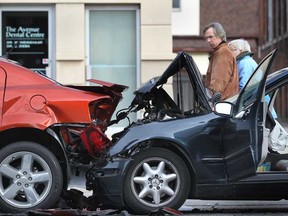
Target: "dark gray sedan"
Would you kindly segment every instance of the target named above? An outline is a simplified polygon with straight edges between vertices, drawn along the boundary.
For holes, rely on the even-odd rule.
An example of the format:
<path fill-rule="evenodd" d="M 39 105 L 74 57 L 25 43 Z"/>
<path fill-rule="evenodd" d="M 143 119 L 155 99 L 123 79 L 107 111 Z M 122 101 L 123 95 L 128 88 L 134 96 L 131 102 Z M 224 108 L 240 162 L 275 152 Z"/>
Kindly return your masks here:
<path fill-rule="evenodd" d="M 102 206 L 109 207 L 125 208 L 138 214 L 144 214 L 163 207 L 178 209 L 187 199 L 259 199 L 285 199 L 288 195 L 288 190 L 282 190 L 288 185 L 288 174 L 285 168 L 281 169 L 278 165 L 279 161 L 285 161 L 287 155 L 268 150 L 269 135 L 275 124 L 272 114 L 273 105 L 279 89 L 288 83 L 288 68 L 273 73 L 267 78 L 276 51 L 273 51 L 264 58 L 242 91 L 226 101 L 219 101 L 220 95 L 205 89 L 202 83 L 202 78 L 196 65 L 191 56 L 183 52 L 179 54 L 162 75 L 149 81 L 145 85 L 135 92 L 135 98 L 128 109 L 117 114 L 117 118 L 113 123 L 117 122 L 124 118 L 131 112 L 138 112 L 142 113 L 142 118 L 132 123 L 121 132 L 113 135 L 113 146 L 109 151 L 109 156 L 106 162 L 87 173 L 87 183 L 88 189 L 93 189 L 95 197 L 100 201 Z M 269 101 L 264 99 L 269 93 Z"/>

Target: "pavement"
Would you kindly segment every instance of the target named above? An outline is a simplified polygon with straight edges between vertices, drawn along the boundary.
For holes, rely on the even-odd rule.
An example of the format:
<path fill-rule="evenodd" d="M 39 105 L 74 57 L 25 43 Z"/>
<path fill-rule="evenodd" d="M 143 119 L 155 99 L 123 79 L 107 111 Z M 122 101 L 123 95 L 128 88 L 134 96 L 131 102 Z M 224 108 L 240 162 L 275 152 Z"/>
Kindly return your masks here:
<path fill-rule="evenodd" d="M 179 211 L 186 212 L 192 212 L 197 210 L 205 212 L 214 211 L 219 210 L 217 211 L 222 211 L 229 210 L 233 209 L 233 211 L 250 210 L 254 210 L 263 211 L 272 210 L 276 211 L 279 210 L 288 212 L 288 200 L 266 201 L 252 200 L 254 201 L 238 200 L 233 200 L 229 201 L 223 200 L 199 200 L 195 199 L 195 200 L 188 199 L 184 204 L 179 210 Z"/>

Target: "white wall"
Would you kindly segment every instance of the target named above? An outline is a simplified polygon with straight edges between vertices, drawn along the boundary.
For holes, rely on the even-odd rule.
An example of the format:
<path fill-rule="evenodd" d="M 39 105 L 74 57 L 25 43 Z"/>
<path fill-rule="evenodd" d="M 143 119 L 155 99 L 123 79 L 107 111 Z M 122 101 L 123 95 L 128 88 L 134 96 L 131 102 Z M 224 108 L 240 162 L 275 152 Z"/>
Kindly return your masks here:
<path fill-rule="evenodd" d="M 208 57 L 209 57 L 208 53 L 193 53 L 190 55 L 192 55 L 195 62 L 196 63 L 201 74 L 204 75 L 207 73 L 208 65 L 209 65 L 209 61 Z"/>
<path fill-rule="evenodd" d="M 172 13 L 172 35 L 179 35 L 183 36 L 188 35 L 199 35 L 200 27 L 199 28 L 200 22 L 200 0 L 180 0 L 180 10 L 176 10 L 174 9 Z"/>

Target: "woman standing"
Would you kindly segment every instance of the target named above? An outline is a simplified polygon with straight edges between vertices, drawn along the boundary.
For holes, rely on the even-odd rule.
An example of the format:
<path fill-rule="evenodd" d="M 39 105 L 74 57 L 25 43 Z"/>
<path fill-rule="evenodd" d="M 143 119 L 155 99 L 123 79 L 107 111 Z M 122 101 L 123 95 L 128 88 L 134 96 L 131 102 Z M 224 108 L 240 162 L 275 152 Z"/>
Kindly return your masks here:
<path fill-rule="evenodd" d="M 236 58 L 238 70 L 239 80 L 239 91 L 242 90 L 248 80 L 257 67 L 258 65 L 254 59 L 252 57 L 254 54 L 251 50 L 249 43 L 245 40 L 241 39 L 237 39 L 228 43 L 228 45 L 234 56 Z"/>

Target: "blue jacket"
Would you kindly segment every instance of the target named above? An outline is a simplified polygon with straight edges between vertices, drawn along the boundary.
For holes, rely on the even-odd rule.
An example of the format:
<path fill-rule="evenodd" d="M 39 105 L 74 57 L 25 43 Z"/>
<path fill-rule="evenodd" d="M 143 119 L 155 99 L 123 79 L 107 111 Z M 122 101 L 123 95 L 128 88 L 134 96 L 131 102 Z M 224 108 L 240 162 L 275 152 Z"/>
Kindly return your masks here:
<path fill-rule="evenodd" d="M 256 62 L 252 57 L 252 56 L 254 53 L 246 51 L 239 55 L 236 59 L 238 68 L 239 80 L 239 91 L 243 89 L 243 88 L 254 71 L 257 67 L 258 66 Z"/>

